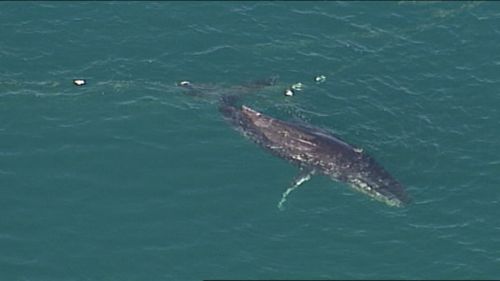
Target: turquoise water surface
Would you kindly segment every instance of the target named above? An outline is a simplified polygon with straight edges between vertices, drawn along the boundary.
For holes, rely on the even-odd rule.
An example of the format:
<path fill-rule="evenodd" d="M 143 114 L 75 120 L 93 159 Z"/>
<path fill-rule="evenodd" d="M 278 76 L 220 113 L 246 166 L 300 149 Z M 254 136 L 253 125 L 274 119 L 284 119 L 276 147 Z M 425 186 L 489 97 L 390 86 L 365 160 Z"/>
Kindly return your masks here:
<path fill-rule="evenodd" d="M 2 2 L 0 10 L 0 280 L 192 280 L 215 279 L 492 279 L 500 277 L 500 155 L 500 4 L 492 2 L 115 2 Z M 194 98 L 175 86 L 181 79 L 209 85 L 213 94 L 231 92 L 235 85 L 279 74 L 278 84 L 245 97 L 245 104 L 278 118 L 308 123 L 328 130 L 369 152 L 404 185 L 414 202 L 406 208 L 390 208 L 325 177 L 318 175 L 290 195 L 283 212 L 276 205 L 299 169 L 266 152 L 233 130 L 217 111 L 217 95 Z M 292 97 L 283 96 L 284 88 L 300 81 L 305 88 Z M 78 88 L 71 83 L 74 78 L 87 78 L 88 85 Z M 326 76 L 325 83 L 314 83 L 317 74 Z"/>

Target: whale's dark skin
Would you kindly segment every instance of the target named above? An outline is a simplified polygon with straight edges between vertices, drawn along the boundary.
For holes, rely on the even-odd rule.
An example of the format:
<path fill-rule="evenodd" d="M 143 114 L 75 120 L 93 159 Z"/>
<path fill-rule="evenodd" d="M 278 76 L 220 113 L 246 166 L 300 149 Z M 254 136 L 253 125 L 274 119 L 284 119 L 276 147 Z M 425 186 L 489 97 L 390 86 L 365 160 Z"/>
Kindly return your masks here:
<path fill-rule="evenodd" d="M 355 189 L 389 205 L 401 207 L 406 205 L 411 201 L 400 183 L 395 179 L 379 164 L 369 155 L 361 149 L 356 148 L 328 132 L 321 129 L 292 123 L 280 120 L 256 111 L 246 106 L 239 106 L 235 103 L 239 100 L 237 96 L 223 96 L 219 108 L 224 117 L 233 124 L 236 129 L 256 143 L 272 153 L 297 165 L 309 175 L 315 173 L 321 173 L 339 181 L 346 183 Z M 300 181 L 297 186 L 304 181 Z"/>

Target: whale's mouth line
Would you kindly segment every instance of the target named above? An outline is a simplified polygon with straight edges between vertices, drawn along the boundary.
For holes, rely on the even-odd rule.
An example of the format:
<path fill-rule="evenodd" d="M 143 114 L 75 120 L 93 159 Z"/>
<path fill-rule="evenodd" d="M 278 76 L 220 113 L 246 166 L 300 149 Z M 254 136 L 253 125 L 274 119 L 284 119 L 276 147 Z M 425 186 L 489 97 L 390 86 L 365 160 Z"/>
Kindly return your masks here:
<path fill-rule="evenodd" d="M 378 201 L 385 203 L 390 206 L 401 207 L 405 206 L 407 199 L 403 198 L 399 198 L 398 194 L 393 193 L 389 189 L 382 187 L 378 187 L 376 188 L 359 179 L 349 180 L 348 184 L 354 189 L 365 194 L 370 197 Z"/>
<path fill-rule="evenodd" d="M 358 191 L 367 195 L 371 198 L 372 198 L 380 202 L 382 202 L 390 206 L 401 207 L 404 203 L 395 197 L 389 197 L 381 193 L 365 188 L 355 186 L 351 186 Z"/>

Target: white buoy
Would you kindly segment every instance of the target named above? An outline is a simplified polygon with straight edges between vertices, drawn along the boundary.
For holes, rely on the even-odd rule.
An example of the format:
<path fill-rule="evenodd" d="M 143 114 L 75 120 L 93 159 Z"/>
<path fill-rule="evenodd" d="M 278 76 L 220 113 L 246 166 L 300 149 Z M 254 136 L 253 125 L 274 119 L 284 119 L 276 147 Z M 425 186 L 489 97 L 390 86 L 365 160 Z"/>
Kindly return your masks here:
<path fill-rule="evenodd" d="M 294 90 L 301 91 L 303 88 L 303 84 L 299 82 L 294 84 L 290 87 Z"/>
<path fill-rule="evenodd" d="M 315 77 L 315 81 L 316 83 L 320 83 L 325 82 L 326 78 L 324 75 L 320 75 Z"/>
<path fill-rule="evenodd" d="M 285 90 L 284 95 L 287 96 L 293 96 L 294 94 L 295 93 L 291 90 L 293 89 L 289 89 L 289 88 Z"/>
<path fill-rule="evenodd" d="M 182 81 L 177 84 L 180 86 L 184 86 L 184 87 L 192 85 L 191 84 L 191 82 L 187 81 Z"/>
<path fill-rule="evenodd" d="M 86 80 L 82 79 L 74 79 L 73 82 L 74 85 L 78 86 L 82 86 L 86 84 Z"/>

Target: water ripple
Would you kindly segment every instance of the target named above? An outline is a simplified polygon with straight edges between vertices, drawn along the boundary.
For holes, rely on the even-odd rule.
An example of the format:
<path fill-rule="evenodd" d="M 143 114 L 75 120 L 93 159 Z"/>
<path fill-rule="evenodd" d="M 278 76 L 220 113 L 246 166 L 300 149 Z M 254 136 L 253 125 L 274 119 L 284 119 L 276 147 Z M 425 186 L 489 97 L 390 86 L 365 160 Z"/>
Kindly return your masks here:
<path fill-rule="evenodd" d="M 196 55 L 194 56 L 205 55 L 210 54 L 216 52 L 220 50 L 229 49 L 234 50 L 236 49 L 232 46 L 228 45 L 220 45 L 216 46 L 210 47 L 202 51 L 199 51 L 190 53 L 190 55 Z"/>

